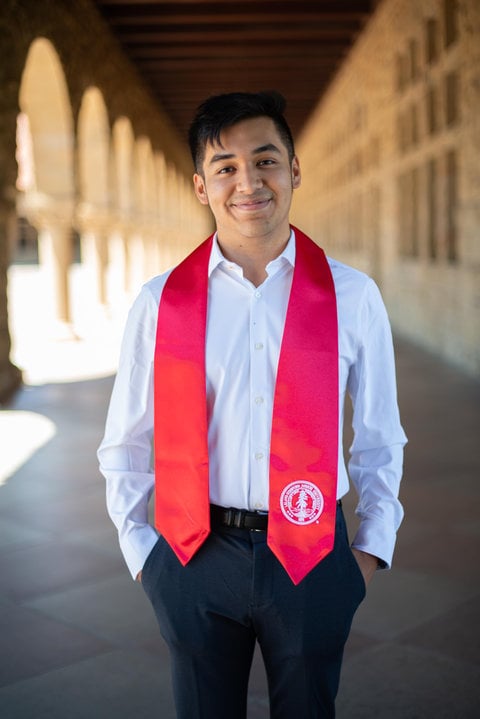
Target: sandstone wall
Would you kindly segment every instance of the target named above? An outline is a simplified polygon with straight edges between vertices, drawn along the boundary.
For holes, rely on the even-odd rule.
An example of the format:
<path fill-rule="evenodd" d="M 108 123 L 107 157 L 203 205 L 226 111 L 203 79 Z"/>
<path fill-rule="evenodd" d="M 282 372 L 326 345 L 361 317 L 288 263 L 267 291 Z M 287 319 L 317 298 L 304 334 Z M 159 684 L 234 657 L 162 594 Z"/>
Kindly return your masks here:
<path fill-rule="evenodd" d="M 312 117 L 297 145 L 305 180 L 295 199 L 295 217 L 333 256 L 372 274 L 380 285 L 395 329 L 475 376 L 480 374 L 480 4 L 477 0 L 383 0 Z"/>

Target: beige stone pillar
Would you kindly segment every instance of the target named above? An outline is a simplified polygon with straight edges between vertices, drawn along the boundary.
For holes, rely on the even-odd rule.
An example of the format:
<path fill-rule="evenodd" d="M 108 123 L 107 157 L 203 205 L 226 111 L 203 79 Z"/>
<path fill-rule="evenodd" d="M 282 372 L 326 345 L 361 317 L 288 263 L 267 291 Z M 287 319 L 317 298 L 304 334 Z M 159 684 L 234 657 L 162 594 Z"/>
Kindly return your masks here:
<path fill-rule="evenodd" d="M 127 281 L 128 249 L 126 239 L 128 234 L 125 222 L 117 217 L 113 217 L 108 238 L 108 265 L 107 269 L 108 301 L 116 302 L 128 292 Z"/>
<path fill-rule="evenodd" d="M 113 222 L 107 213 L 98 211 L 93 207 L 89 207 L 84 204 L 79 206 L 76 214 L 75 225 L 80 233 L 82 262 L 86 267 L 94 289 L 96 302 L 106 306 L 108 300 L 107 293 L 107 274 L 109 257 L 108 246 L 108 239 L 113 230 Z"/>
<path fill-rule="evenodd" d="M 17 39 L 7 23 L 1 27 L 2 57 L 0 64 L 0 233 L 0 402 L 6 401 L 21 384 L 21 371 L 10 361 L 11 345 L 8 316 L 7 283 L 7 272 L 16 238 L 15 185 L 17 170 L 15 155 L 16 122 L 18 111 L 17 95 L 18 89 L 16 70 L 14 65 L 17 54 L 14 50 Z"/>
<path fill-rule="evenodd" d="M 125 237 L 125 247 L 127 254 L 127 285 L 126 290 L 131 297 L 136 295 L 145 281 L 145 269 L 146 265 L 145 256 L 145 240 L 142 231 L 142 226 L 140 222 L 135 222 L 135 218 L 132 218 L 128 233 Z"/>
<path fill-rule="evenodd" d="M 120 296 L 129 295 L 131 291 L 132 261 L 132 256 L 130 245 L 130 237 L 134 231 L 131 221 L 127 213 L 119 213 L 113 216 L 108 239 L 108 272 L 112 277 L 112 282 L 114 289 L 114 300 Z"/>
<path fill-rule="evenodd" d="M 122 225 L 122 243 L 124 255 L 124 281 L 123 288 L 127 295 L 132 292 L 132 279 L 133 271 L 132 266 L 133 262 L 132 255 L 132 248 L 130 242 L 130 238 L 133 232 L 133 230 L 129 222 L 124 222 Z"/>
<path fill-rule="evenodd" d="M 81 233 L 81 250 L 82 262 L 86 264 L 90 272 L 96 300 L 100 304 L 105 305 L 107 302 L 107 285 L 106 272 L 108 261 L 108 246 L 107 237 L 97 229 L 84 229 Z"/>
<path fill-rule="evenodd" d="M 47 286 L 50 290 L 50 300 L 54 313 L 54 319 L 66 324 L 70 324 L 72 320 L 70 306 L 68 270 L 71 262 L 71 226 L 64 223 L 54 222 L 50 220 L 37 224 L 39 244 L 39 259 L 47 282 Z"/>
<path fill-rule="evenodd" d="M 72 226 L 73 210 L 72 203 L 68 201 L 63 202 L 37 193 L 26 193 L 22 199 L 21 204 L 22 213 L 38 231 L 39 253 L 40 264 L 44 275 L 46 296 L 52 314 L 50 318 L 60 326 L 70 326 L 72 322 L 70 300 L 69 271 L 72 260 Z"/>
<path fill-rule="evenodd" d="M 6 401 L 20 385 L 22 380 L 21 371 L 10 361 L 11 343 L 8 318 L 7 285 L 7 270 L 10 263 L 10 249 L 13 245 L 14 235 L 16 224 L 15 204 L 4 199 L 0 204 L 0 403 Z M 0 196 L 3 191 L 0 187 Z"/>

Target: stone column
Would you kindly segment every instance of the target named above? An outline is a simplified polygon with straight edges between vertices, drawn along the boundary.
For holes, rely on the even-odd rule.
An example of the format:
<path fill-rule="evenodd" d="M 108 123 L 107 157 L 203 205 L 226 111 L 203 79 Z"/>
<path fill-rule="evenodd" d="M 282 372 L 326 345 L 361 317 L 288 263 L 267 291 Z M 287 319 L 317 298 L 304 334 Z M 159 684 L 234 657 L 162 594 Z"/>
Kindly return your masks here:
<path fill-rule="evenodd" d="M 73 203 L 69 201 L 63 201 L 33 192 L 23 196 L 21 203 L 22 213 L 38 231 L 39 257 L 45 280 L 45 287 L 52 314 L 52 318 L 57 324 L 57 329 L 69 330 L 72 320 L 70 301 L 69 271 L 72 260 L 72 233 Z"/>
<path fill-rule="evenodd" d="M 126 223 L 121 218 L 113 216 L 112 223 L 109 231 L 108 240 L 108 267 L 107 265 L 108 286 L 107 299 L 109 303 L 115 303 L 121 298 L 123 299 L 128 292 L 127 279 L 128 255 L 128 246 L 126 240 L 127 233 Z"/>
<path fill-rule="evenodd" d="M 5 198 L 0 203 L 0 403 L 6 401 L 20 385 L 22 380 L 21 371 L 10 361 L 11 342 L 8 319 L 7 284 L 7 272 L 10 261 L 10 249 L 13 245 L 16 222 L 15 206 L 13 201 L 9 202 Z M 2 192 L 0 187 L 0 197 Z"/>
<path fill-rule="evenodd" d="M 143 239 L 143 256 L 144 268 L 143 272 L 145 281 L 160 273 L 162 269 L 162 261 L 160 237 L 161 230 L 160 223 L 156 222 L 156 218 L 152 216 L 140 227 L 140 232 Z"/>
<path fill-rule="evenodd" d="M 134 231 L 130 216 L 125 212 L 112 215 L 112 217 L 108 240 L 108 267 L 107 272 L 110 277 L 110 281 L 113 286 L 113 297 L 114 301 L 121 296 L 128 296 L 131 291 L 132 261 L 132 254 L 130 244 L 130 238 Z"/>
<path fill-rule="evenodd" d="M 2 61 L 0 65 L 0 234 L 0 402 L 6 401 L 21 384 L 21 371 L 10 361 L 11 345 L 8 317 L 7 282 L 7 272 L 15 242 L 16 222 L 15 204 L 17 168 L 15 156 L 16 136 L 16 120 L 18 112 L 18 75 L 15 69 L 15 40 L 9 27 L 4 23 L 0 28 L 0 45 L 2 49 Z"/>
<path fill-rule="evenodd" d="M 71 261 L 71 226 L 64 223 L 45 221 L 38 226 L 39 238 L 39 254 L 40 262 L 45 272 L 48 284 L 51 290 L 51 299 L 54 312 L 54 318 L 61 323 L 70 324 L 72 320 L 70 305 L 68 271 Z"/>
<path fill-rule="evenodd" d="M 133 262 L 132 255 L 132 250 L 130 242 L 130 238 L 133 233 L 133 229 L 130 220 L 124 219 L 121 223 L 121 229 L 122 245 L 124 257 L 124 262 L 123 289 L 127 295 L 132 292 L 132 285 L 131 281 L 133 273 L 132 266 Z"/>
<path fill-rule="evenodd" d="M 125 225 L 126 231 L 124 237 L 124 245 L 126 260 L 126 291 L 129 296 L 134 297 L 146 280 L 145 273 L 146 264 L 145 249 L 145 239 L 143 235 L 143 228 L 142 223 L 132 216 L 129 222 Z"/>
<path fill-rule="evenodd" d="M 112 221 L 108 213 L 96 210 L 96 208 L 83 204 L 78 208 L 75 221 L 76 226 L 81 236 L 81 247 L 82 261 L 87 267 L 95 289 L 96 299 L 101 305 L 106 305 L 108 300 L 107 283 L 107 274 L 109 257 L 108 246 L 108 239 L 113 229 Z"/>

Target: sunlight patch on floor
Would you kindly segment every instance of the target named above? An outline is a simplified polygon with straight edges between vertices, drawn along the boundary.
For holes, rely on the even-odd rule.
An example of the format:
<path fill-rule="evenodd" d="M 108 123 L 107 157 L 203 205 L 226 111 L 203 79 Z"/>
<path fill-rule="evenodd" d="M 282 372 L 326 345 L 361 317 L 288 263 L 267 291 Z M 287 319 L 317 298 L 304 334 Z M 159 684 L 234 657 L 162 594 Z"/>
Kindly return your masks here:
<path fill-rule="evenodd" d="M 127 297 L 107 306 L 100 306 L 95 302 L 87 270 L 80 265 L 73 265 L 70 272 L 71 290 L 72 323 L 68 325 L 52 321 L 53 312 L 48 299 L 49 292 L 41 268 L 34 265 L 13 265 L 8 269 L 10 315 L 9 320 L 12 343 L 11 358 L 14 364 L 22 370 L 24 382 L 30 385 L 39 385 L 47 383 L 80 381 L 112 375 L 116 371 L 122 334 L 128 308 Z"/>
<path fill-rule="evenodd" d="M 9 478 L 39 449 L 54 437 L 56 433 L 56 426 L 50 419 L 43 415 L 29 411 L 5 410 L 0 412 L 0 436 L 2 440 L 2 446 L 0 460 L 0 486 L 6 483 Z"/>

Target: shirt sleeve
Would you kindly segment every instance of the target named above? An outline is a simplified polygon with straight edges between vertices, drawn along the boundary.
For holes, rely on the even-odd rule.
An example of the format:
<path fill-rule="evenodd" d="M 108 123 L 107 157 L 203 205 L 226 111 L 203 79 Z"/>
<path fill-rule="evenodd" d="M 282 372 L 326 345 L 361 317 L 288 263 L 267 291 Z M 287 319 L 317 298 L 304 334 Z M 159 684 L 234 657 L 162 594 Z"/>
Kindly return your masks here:
<path fill-rule="evenodd" d="M 389 320 L 379 290 L 370 278 L 365 286 L 359 312 L 359 335 L 357 357 L 349 372 L 348 390 L 352 399 L 354 440 L 350 448 L 349 475 L 357 491 L 359 499 L 356 512 L 360 519 L 360 525 L 352 543 L 353 547 L 378 557 L 383 567 L 390 568 L 398 529 L 403 518 L 403 509 L 398 499 L 399 489 L 403 466 L 403 448 L 407 440 L 401 425 L 397 401 L 394 352 Z"/>
<path fill-rule="evenodd" d="M 118 531 L 120 547 L 133 578 L 137 576 L 159 536 L 148 520 L 148 508 L 154 485 L 153 460 L 153 363 L 158 305 L 149 288 L 145 286 L 132 306 L 126 324 L 121 349 L 118 370 L 113 389 L 108 412 L 104 437 L 98 451 L 100 470 L 106 481 L 107 510 Z"/>

